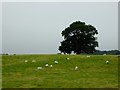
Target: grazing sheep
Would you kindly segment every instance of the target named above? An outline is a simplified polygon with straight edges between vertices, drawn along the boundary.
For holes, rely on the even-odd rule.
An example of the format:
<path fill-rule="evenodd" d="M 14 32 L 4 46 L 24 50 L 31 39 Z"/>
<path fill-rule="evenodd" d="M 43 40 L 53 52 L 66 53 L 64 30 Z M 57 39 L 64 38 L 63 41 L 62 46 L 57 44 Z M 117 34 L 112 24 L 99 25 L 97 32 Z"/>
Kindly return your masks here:
<path fill-rule="evenodd" d="M 37 67 L 38 70 L 42 70 L 44 68 L 40 67 Z"/>
<path fill-rule="evenodd" d="M 32 62 L 37 62 L 34 60 L 32 60 Z"/>
<path fill-rule="evenodd" d="M 75 70 L 78 70 L 78 66 L 77 67 L 76 65 Z"/>
<path fill-rule="evenodd" d="M 51 69 L 53 66 L 54 65 L 50 65 Z"/>
<path fill-rule="evenodd" d="M 25 62 L 28 62 L 28 60 L 25 60 Z"/>
<path fill-rule="evenodd" d="M 105 56 L 107 54 L 102 54 Z"/>
<path fill-rule="evenodd" d="M 91 56 L 86 56 L 89 57 Z"/>
<path fill-rule="evenodd" d="M 54 61 L 55 64 L 58 64 L 58 61 Z"/>
<path fill-rule="evenodd" d="M 44 65 L 47 67 L 50 65 L 46 64 Z"/>
<path fill-rule="evenodd" d="M 67 58 L 68 61 L 70 58 Z"/>
<path fill-rule="evenodd" d="M 109 64 L 109 61 L 106 61 L 106 64 Z"/>

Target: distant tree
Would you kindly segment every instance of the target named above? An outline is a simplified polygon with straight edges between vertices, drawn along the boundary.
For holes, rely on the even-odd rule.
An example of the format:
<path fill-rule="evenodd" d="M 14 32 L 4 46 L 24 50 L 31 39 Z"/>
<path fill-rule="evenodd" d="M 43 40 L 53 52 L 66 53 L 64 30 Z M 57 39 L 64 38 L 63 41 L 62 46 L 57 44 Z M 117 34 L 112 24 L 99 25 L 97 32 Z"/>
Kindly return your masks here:
<path fill-rule="evenodd" d="M 105 54 L 116 55 L 120 55 L 120 51 L 118 50 L 114 50 L 102 51 L 98 50 L 95 52 L 93 53 L 96 54 L 102 55 Z"/>
<path fill-rule="evenodd" d="M 95 27 L 91 25 L 86 25 L 85 22 L 77 21 L 75 22 L 72 23 L 72 25 L 71 23 L 69 27 L 65 28 L 66 29 L 61 32 L 63 33 L 61 33 L 64 38 L 65 39 L 61 42 L 61 46 L 59 46 L 59 50 L 63 53 L 71 54 L 71 52 L 73 52 L 77 54 L 84 53 L 88 53 L 86 54 L 92 53 L 96 51 L 95 48 L 96 47 L 98 47 L 98 42 L 95 40 L 98 39 L 94 36 L 98 34 L 98 33 Z"/>

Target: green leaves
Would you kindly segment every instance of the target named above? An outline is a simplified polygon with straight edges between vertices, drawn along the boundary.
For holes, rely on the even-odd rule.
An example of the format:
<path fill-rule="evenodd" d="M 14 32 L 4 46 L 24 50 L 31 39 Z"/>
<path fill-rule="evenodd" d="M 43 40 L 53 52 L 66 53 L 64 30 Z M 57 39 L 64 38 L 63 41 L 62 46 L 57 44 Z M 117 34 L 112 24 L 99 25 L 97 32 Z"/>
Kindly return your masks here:
<path fill-rule="evenodd" d="M 75 22 L 72 23 L 72 25 L 71 23 L 69 27 L 65 28 L 66 29 L 61 32 L 63 33 L 61 33 L 64 38 L 64 40 L 65 41 L 61 42 L 61 46 L 59 46 L 59 49 L 61 52 L 70 54 L 72 51 L 78 54 L 83 53 L 81 52 L 86 53 L 93 53 L 95 51 L 95 47 L 98 47 L 98 42 L 96 41 L 96 37 L 93 36 L 99 33 L 98 32 L 94 26 L 90 25 L 86 25 L 85 22 L 77 21 Z"/>

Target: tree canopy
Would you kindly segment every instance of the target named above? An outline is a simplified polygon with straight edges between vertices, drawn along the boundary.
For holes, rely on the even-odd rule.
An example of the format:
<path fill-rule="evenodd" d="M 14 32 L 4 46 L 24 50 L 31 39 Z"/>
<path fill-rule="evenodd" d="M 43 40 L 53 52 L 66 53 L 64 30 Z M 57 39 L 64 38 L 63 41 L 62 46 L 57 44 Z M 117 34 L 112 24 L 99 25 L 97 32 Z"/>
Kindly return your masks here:
<path fill-rule="evenodd" d="M 61 42 L 61 46 L 59 46 L 59 49 L 61 52 L 62 53 L 72 54 L 70 53 L 73 52 L 77 54 L 84 53 L 88 53 L 86 54 L 92 53 L 96 51 L 95 48 L 96 47 L 98 47 L 98 42 L 96 40 L 98 39 L 94 36 L 98 34 L 98 32 L 94 26 L 90 25 L 86 25 L 85 22 L 77 21 L 75 22 L 72 23 L 72 25 L 71 23 L 69 27 L 65 28 L 66 29 L 61 32 L 63 33 L 61 33 L 64 38 L 65 39 Z"/>

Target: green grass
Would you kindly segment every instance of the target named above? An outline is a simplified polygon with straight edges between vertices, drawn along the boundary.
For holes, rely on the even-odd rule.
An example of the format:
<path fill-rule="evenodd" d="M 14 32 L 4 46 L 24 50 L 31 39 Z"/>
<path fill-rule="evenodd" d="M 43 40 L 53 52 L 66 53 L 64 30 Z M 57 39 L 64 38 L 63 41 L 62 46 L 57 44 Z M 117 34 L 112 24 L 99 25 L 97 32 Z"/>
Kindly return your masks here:
<path fill-rule="evenodd" d="M 90 59 L 85 56 L 87 55 L 3 55 L 2 58 L 2 87 L 5 88 L 118 88 L 118 57 L 113 55 L 105 55 L 107 56 L 99 55 L 91 55 Z M 53 68 L 47 67 L 43 67 L 43 70 L 37 70 L 37 67 L 40 66 L 44 66 L 46 63 L 54 65 L 53 66 Z M 105 64 L 106 59 L 110 61 L 110 64 Z M 80 68 L 76 71 L 74 69 L 74 67 L 77 66 Z M 60 63 L 57 64 L 54 64 L 54 60 L 56 60 Z M 31 62 L 33 59 L 37 61 L 34 63 Z M 26 62 L 25 64 L 24 60 L 28 60 L 27 64 Z M 71 58 L 69 59 L 71 60 L 66 60 L 67 57 Z"/>
<path fill-rule="evenodd" d="M 0 55 L 0 89 L 2 89 L 2 55 Z"/>

